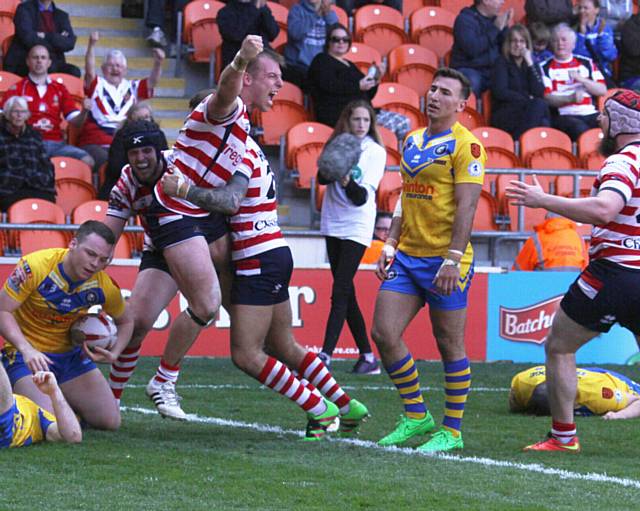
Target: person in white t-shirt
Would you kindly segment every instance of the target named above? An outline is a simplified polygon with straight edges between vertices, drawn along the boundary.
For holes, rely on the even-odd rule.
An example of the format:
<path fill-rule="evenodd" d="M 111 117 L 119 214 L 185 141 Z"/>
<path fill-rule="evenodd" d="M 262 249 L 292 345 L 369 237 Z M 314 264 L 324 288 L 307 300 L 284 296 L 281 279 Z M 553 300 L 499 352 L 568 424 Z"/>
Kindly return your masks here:
<path fill-rule="evenodd" d="M 321 172 L 318 176 L 319 182 L 328 185 L 323 200 L 321 215 L 321 232 L 325 237 L 328 256 L 332 274 L 334 278 L 331 297 L 331 308 L 327 322 L 321 357 L 328 366 L 346 319 L 361 355 L 352 371 L 357 374 L 380 374 L 380 368 L 370 346 L 365 323 L 357 301 L 353 281 L 361 259 L 367 247 L 371 244 L 376 214 L 376 191 L 383 175 L 386 161 L 386 152 L 376 125 L 375 112 L 368 101 L 357 100 L 348 104 L 342 112 L 330 140 L 342 133 L 350 133 L 361 139 L 362 152 L 357 163 L 343 180 L 330 182 Z"/>

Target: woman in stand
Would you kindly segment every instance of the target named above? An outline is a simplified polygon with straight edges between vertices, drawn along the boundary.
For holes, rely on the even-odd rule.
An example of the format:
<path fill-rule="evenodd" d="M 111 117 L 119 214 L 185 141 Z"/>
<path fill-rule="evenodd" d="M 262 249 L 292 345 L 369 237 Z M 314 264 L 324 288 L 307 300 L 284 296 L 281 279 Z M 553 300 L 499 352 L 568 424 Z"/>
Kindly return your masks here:
<path fill-rule="evenodd" d="M 321 232 L 325 237 L 328 256 L 332 274 L 334 279 L 331 297 L 331 308 L 326 328 L 323 349 L 319 356 L 328 365 L 346 320 L 361 354 L 352 372 L 359 374 L 380 374 L 380 367 L 371 349 L 364 320 L 357 302 L 353 281 L 361 259 L 367 247 L 371 244 L 376 213 L 376 191 L 384 172 L 386 152 L 376 126 L 375 112 L 367 100 L 357 100 L 348 104 L 342 112 L 330 140 L 343 133 L 351 133 L 361 140 L 362 152 L 358 162 L 342 180 L 330 182 L 319 173 L 318 178 L 320 184 L 327 184 L 321 211 Z"/>
<path fill-rule="evenodd" d="M 532 56 L 532 42 L 527 28 L 518 24 L 510 28 L 503 44 L 501 56 L 497 59 L 492 76 L 491 92 L 492 98 L 492 126 L 499 128 L 510 133 L 514 139 L 518 139 L 522 133 L 533 127 L 550 125 L 550 114 L 547 102 L 543 99 L 544 89 L 540 68 L 534 63 Z"/>

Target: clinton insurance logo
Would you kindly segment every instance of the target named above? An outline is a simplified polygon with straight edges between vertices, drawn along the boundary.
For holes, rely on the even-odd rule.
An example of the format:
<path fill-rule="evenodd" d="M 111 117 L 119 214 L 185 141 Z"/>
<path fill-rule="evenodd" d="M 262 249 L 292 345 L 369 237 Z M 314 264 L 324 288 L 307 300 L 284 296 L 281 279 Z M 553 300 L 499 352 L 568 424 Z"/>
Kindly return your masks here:
<path fill-rule="evenodd" d="M 500 317 L 499 334 L 502 338 L 516 342 L 528 342 L 538 344 L 543 344 L 549 332 L 555 314 L 563 295 L 557 296 L 535 304 L 520 308 L 509 308 L 500 306 L 499 313 Z"/>

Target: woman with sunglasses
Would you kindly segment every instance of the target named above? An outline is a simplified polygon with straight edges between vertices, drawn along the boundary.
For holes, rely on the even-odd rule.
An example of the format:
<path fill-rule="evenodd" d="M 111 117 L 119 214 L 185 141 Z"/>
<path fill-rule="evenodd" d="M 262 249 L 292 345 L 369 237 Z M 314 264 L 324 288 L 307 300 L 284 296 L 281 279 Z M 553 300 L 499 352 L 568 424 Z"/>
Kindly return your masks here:
<path fill-rule="evenodd" d="M 327 251 L 333 279 L 330 314 L 327 322 L 323 347 L 319 356 L 328 366 L 346 319 L 359 351 L 360 356 L 352 371 L 357 374 L 380 374 L 380 367 L 372 352 L 364 320 L 357 302 L 353 280 L 365 250 L 371 244 L 376 216 L 376 191 L 384 172 L 386 152 L 376 125 L 375 112 L 368 101 L 360 99 L 349 103 L 340 115 L 329 142 L 342 133 L 350 133 L 360 139 L 362 151 L 358 162 L 341 181 L 329 181 L 322 173 L 318 174 L 319 183 L 328 185 L 323 200 L 321 215 L 321 232 L 325 237 Z"/>
<path fill-rule="evenodd" d="M 328 27 L 324 51 L 316 56 L 310 66 L 308 74 L 308 81 L 311 91 L 317 121 L 325 124 L 334 127 L 344 107 L 353 100 L 362 99 L 370 102 L 376 93 L 380 77 L 385 73 L 384 65 L 376 66 L 375 75 L 368 74 L 364 75 L 355 64 L 346 59 L 352 40 L 347 28 L 340 24 L 334 24 Z"/>

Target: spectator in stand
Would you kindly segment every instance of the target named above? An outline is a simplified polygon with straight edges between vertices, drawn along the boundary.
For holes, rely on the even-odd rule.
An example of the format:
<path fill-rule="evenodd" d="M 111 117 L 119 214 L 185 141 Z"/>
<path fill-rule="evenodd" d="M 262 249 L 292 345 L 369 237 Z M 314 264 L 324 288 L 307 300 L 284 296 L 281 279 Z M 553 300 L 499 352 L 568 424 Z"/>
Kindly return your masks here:
<path fill-rule="evenodd" d="M 287 21 L 287 29 L 288 39 L 284 52 L 286 66 L 283 71 L 283 79 L 306 89 L 305 81 L 309 66 L 316 55 L 322 51 L 326 41 L 327 27 L 338 22 L 337 15 L 331 9 L 331 0 L 302 0 L 290 9 Z"/>
<path fill-rule="evenodd" d="M 525 5 L 525 10 L 528 23 L 541 22 L 550 27 L 560 23 L 571 23 L 573 16 L 573 4 L 572 0 L 526 0 Z"/>
<path fill-rule="evenodd" d="M 534 227 L 534 233 L 524 244 L 515 260 L 512 270 L 529 271 L 582 271 L 589 263 L 587 247 L 585 242 L 577 231 L 577 223 L 554 213 L 548 212 L 544 221 Z"/>
<path fill-rule="evenodd" d="M 247 35 L 258 35 L 262 37 L 265 48 L 271 48 L 269 44 L 279 35 L 280 28 L 267 4 L 267 0 L 231 0 L 217 13 L 217 22 L 222 38 L 222 70 L 229 64 L 240 49 L 242 42 Z"/>
<path fill-rule="evenodd" d="M 613 78 L 612 62 L 619 56 L 614 40 L 613 31 L 600 14 L 600 0 L 579 0 L 577 4 L 578 19 L 575 27 L 577 38 L 574 54 L 590 58 L 597 66 L 603 74 L 608 88 L 616 88 Z"/>
<path fill-rule="evenodd" d="M 621 87 L 632 89 L 640 92 L 640 13 L 634 15 L 623 24 L 621 32 L 621 48 L 620 71 L 620 77 Z"/>
<path fill-rule="evenodd" d="M 96 73 L 94 49 L 99 39 L 99 32 L 91 32 L 85 57 L 85 75 L 84 80 L 85 94 L 91 101 L 90 111 L 77 144 L 92 156 L 95 162 L 94 169 L 95 173 L 107 159 L 109 146 L 116 130 L 125 119 L 128 111 L 137 101 L 153 97 L 153 90 L 160 78 L 162 65 L 165 55 L 161 48 L 153 48 L 153 67 L 148 78 L 130 81 L 125 78 L 127 71 L 127 59 L 120 50 L 109 50 L 101 67 L 103 76 L 99 77 Z"/>
<path fill-rule="evenodd" d="M 7 101 L 4 106 L 4 116 L 0 123 L 0 210 L 5 211 L 14 203 L 25 198 L 38 198 L 55 202 L 54 168 L 46 153 L 41 136 L 37 131 L 28 125 L 29 111 L 27 101 L 24 97 L 14 96 Z"/>
<path fill-rule="evenodd" d="M 496 62 L 492 76 L 491 90 L 492 98 L 492 113 L 491 124 L 511 134 L 516 141 L 524 131 L 533 127 L 550 125 L 550 114 L 548 106 L 543 97 L 544 93 L 544 85 L 539 67 L 534 63 L 531 50 L 532 46 L 531 39 L 527 28 L 522 25 L 518 24 L 509 29 L 502 48 L 502 54 Z"/>
<path fill-rule="evenodd" d="M 552 126 L 568 134 L 575 142 L 580 134 L 589 129 L 598 127 L 598 112 L 595 105 L 594 97 L 605 95 L 607 90 L 604 77 L 592 60 L 586 57 L 573 54 L 576 41 L 576 34 L 567 24 L 562 23 L 553 28 L 551 44 L 554 57 L 542 65 L 543 78 L 545 86 L 545 98 L 551 107 L 557 109 L 557 114 L 552 115 Z"/>
<path fill-rule="evenodd" d="M 346 106 L 352 101 L 360 99 L 370 102 L 377 92 L 379 81 L 385 70 L 384 65 L 375 68 L 375 74 L 364 75 L 354 63 L 345 58 L 351 46 L 352 39 L 347 28 L 337 23 L 327 28 L 327 35 L 324 51 L 316 55 L 310 65 L 307 80 L 313 100 L 316 120 L 331 127 L 335 127 L 339 117 Z"/>
<path fill-rule="evenodd" d="M 157 127 L 160 134 L 159 149 L 164 150 L 168 149 L 166 137 L 157 125 L 153 117 L 153 112 L 151 106 L 145 102 L 138 102 L 129 109 L 126 119 L 120 127 L 115 133 L 109 148 L 105 179 L 98 192 L 98 199 L 108 201 L 111 190 L 120 177 L 122 168 L 129 162 L 125 148 L 125 141 L 122 134 L 126 131 L 127 126 L 133 122 L 142 120 L 153 122 L 153 126 Z"/>
<path fill-rule="evenodd" d="M 348 16 L 352 16 L 357 9 L 363 6 L 368 5 L 372 5 L 376 4 L 380 5 L 384 5 L 395 9 L 402 13 L 402 0 L 337 0 L 335 4 L 344 9 Z"/>
<path fill-rule="evenodd" d="M 364 264 L 376 264 L 380 257 L 383 246 L 388 237 L 392 219 L 392 213 L 384 211 L 379 211 L 377 214 L 373 234 L 373 239 L 371 245 L 366 250 L 361 261 Z"/>
<path fill-rule="evenodd" d="M 327 252 L 333 278 L 330 312 L 326 327 L 323 347 L 319 357 L 328 366 L 346 320 L 361 355 L 352 371 L 357 374 L 380 374 L 380 367 L 372 351 L 363 317 L 358 305 L 353 281 L 360 262 L 367 247 L 371 244 L 376 212 L 376 191 L 384 172 L 386 153 L 383 142 L 376 126 L 375 112 L 367 100 L 357 100 L 346 105 L 329 141 L 343 133 L 350 133 L 360 139 L 362 152 L 356 166 L 340 181 L 329 181 L 322 172 L 318 174 L 319 184 L 327 184 L 321 211 L 321 232 L 325 237 Z"/>
<path fill-rule="evenodd" d="M 4 70 L 12 72 L 21 76 L 26 76 L 28 72 L 26 61 L 28 51 L 35 45 L 43 45 L 48 49 L 52 62 L 50 71 L 70 74 L 78 77 L 82 76 L 79 67 L 67 63 L 64 53 L 73 50 L 76 43 L 76 37 L 71 26 L 68 14 L 59 8 L 50 0 L 26 0 L 18 5 L 14 18 L 15 32 L 12 42 L 4 59 Z"/>
<path fill-rule="evenodd" d="M 454 42 L 451 54 L 451 67 L 461 72 L 470 80 L 474 94 L 479 99 L 483 92 L 489 88 L 493 66 L 499 55 L 501 46 L 505 36 L 507 28 L 513 16 L 513 7 L 501 13 L 500 12 L 504 0 L 474 0 L 473 6 L 463 8 L 455 19 L 454 28 Z"/>
<path fill-rule="evenodd" d="M 633 13 L 633 0 L 600 0 L 600 16 L 605 19 L 608 26 L 610 26 L 617 38 L 625 21 L 631 17 Z"/>
<path fill-rule="evenodd" d="M 536 22 L 529 25 L 529 30 L 532 41 L 532 57 L 535 63 L 539 65 L 545 61 L 553 57 L 553 54 L 549 47 L 551 36 L 551 31 L 544 23 Z"/>
<path fill-rule="evenodd" d="M 26 62 L 29 72 L 28 76 L 10 87 L 3 97 L 3 103 L 13 96 L 22 96 L 26 98 L 29 106 L 30 115 L 28 123 L 41 134 L 48 157 L 63 156 L 80 159 L 92 167 L 94 163 L 93 158 L 86 152 L 79 148 L 65 142 L 61 122 L 65 120 L 76 127 L 81 129 L 87 114 L 87 110 L 78 108 L 65 86 L 50 79 L 48 73 L 51 62 L 48 50 L 44 45 L 37 45 L 32 47 L 28 54 Z"/>
<path fill-rule="evenodd" d="M 166 48 L 168 44 L 165 26 L 166 6 L 167 0 L 147 0 L 147 7 L 145 19 L 145 24 L 148 34 L 146 38 L 147 43 L 153 47 Z M 191 0 L 169 0 L 172 6 L 171 10 L 173 14 L 171 26 L 174 26 L 178 11 L 182 11 L 186 5 Z"/>

